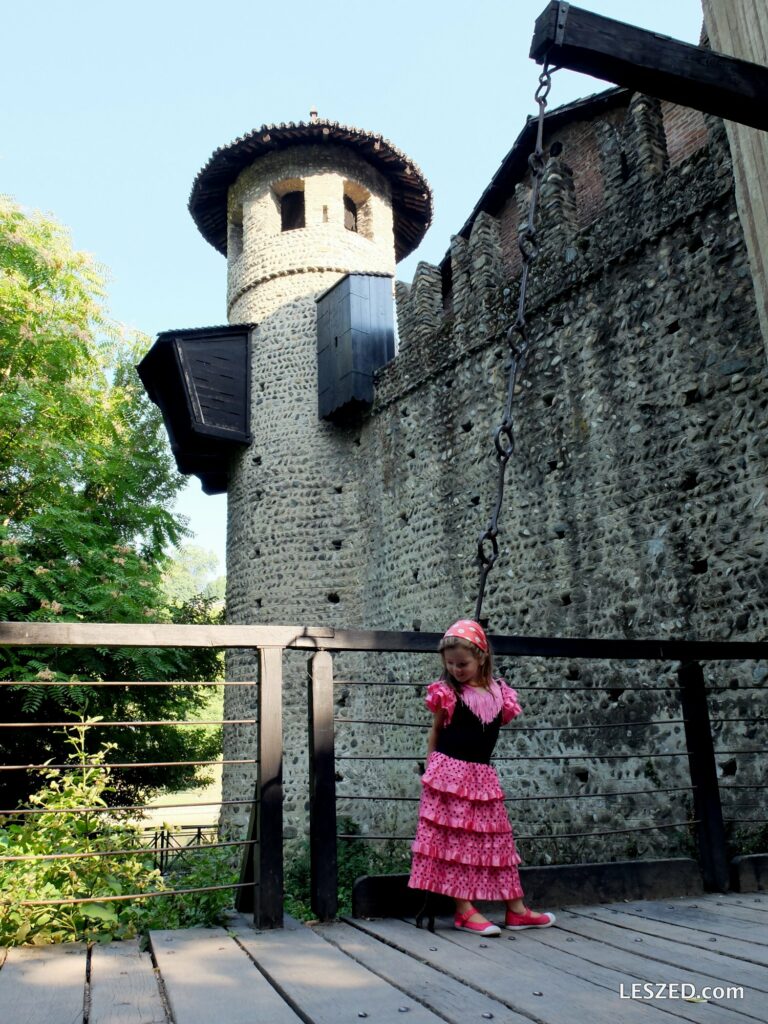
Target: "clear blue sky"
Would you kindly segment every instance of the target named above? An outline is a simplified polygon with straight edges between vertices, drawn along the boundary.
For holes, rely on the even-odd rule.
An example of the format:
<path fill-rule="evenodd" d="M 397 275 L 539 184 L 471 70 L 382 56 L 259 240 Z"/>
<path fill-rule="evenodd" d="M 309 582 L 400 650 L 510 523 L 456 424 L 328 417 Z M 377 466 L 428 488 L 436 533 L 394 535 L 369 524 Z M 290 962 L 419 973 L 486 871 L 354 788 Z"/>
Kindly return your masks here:
<path fill-rule="evenodd" d="M 49 212 L 70 228 L 75 246 L 92 253 L 109 274 L 109 307 L 115 318 L 152 336 L 166 329 L 225 323 L 225 260 L 201 239 L 185 207 L 193 179 L 214 149 L 265 123 L 303 120 L 315 105 L 321 116 L 383 134 L 418 164 L 434 189 L 435 221 L 418 251 L 399 267 L 399 277 L 409 281 L 419 260 L 439 262 L 534 107 L 538 68 L 527 57 L 534 21 L 548 0 L 392 0 L 387 4 L 297 0 L 287 4 L 242 0 L 216 4 L 194 0 L 100 0 L 40 0 L 4 5 L 0 116 L 0 189 L 26 206 Z M 579 6 L 691 42 L 700 40 L 701 0 L 580 0 Z M 215 551 L 224 561 L 225 497 L 204 497 L 194 477 L 179 504 L 196 534 L 194 542 Z M 592 79 L 561 70 L 555 77 L 549 105 L 556 106 L 607 87 Z"/>

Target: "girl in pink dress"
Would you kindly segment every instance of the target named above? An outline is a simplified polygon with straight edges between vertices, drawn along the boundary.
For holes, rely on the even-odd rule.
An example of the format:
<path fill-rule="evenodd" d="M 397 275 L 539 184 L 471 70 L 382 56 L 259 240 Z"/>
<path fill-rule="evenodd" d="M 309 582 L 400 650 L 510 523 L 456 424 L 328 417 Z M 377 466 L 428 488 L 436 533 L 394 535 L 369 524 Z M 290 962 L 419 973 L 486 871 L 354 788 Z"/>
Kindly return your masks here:
<path fill-rule="evenodd" d="M 454 927 L 480 935 L 497 936 L 501 931 L 474 908 L 472 900 L 506 901 L 505 927 L 512 930 L 547 927 L 556 920 L 552 913 L 536 913 L 526 908 L 517 868 L 520 863 L 497 774 L 489 762 L 501 727 L 522 712 L 515 691 L 492 675 L 492 657 L 485 631 L 477 622 L 464 619 L 452 624 L 438 645 L 445 669 L 440 679 L 427 687 L 426 707 L 433 713 L 416 837 L 412 845 L 413 856 L 409 887 L 449 895 L 456 901 Z"/>

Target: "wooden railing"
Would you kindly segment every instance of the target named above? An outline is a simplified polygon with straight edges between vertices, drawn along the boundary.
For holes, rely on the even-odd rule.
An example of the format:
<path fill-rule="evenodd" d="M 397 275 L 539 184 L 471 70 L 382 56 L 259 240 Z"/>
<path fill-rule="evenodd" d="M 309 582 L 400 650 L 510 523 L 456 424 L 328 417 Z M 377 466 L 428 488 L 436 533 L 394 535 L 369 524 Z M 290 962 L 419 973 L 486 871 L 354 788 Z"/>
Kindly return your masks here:
<path fill-rule="evenodd" d="M 252 913 L 258 928 L 281 927 L 283 916 L 283 651 L 310 650 L 308 670 L 311 683 L 308 695 L 311 880 L 312 909 L 321 920 L 333 917 L 337 910 L 335 741 L 333 653 L 342 651 L 417 654 L 434 653 L 440 638 L 438 633 L 341 630 L 323 627 L 260 626 L 200 626 L 45 623 L 0 623 L 0 646 L 33 647 L 185 647 L 248 648 L 259 652 L 257 731 L 258 735 L 257 778 L 237 893 L 237 908 Z M 559 639 L 530 637 L 491 636 L 496 657 L 680 662 L 677 674 L 694 811 L 698 856 L 705 889 L 727 891 L 729 869 L 715 753 L 701 662 L 767 660 L 768 643 L 700 641 Z M 422 748 L 413 760 L 424 757 Z"/>

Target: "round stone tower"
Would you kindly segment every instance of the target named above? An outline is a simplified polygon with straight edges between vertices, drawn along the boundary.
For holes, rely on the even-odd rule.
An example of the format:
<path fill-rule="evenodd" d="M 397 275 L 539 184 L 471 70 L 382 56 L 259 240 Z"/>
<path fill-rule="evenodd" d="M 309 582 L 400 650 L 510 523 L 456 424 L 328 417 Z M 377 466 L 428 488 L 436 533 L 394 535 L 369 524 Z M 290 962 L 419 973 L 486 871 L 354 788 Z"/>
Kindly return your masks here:
<path fill-rule="evenodd" d="M 254 324 L 251 347 L 251 444 L 229 466 L 227 561 L 227 616 L 229 622 L 347 626 L 372 624 L 358 622 L 363 556 L 357 497 L 366 480 L 355 458 L 360 422 L 337 423 L 318 418 L 318 299 L 350 274 L 393 278 L 396 262 L 417 247 L 431 220 L 431 193 L 421 173 L 406 156 L 380 136 L 313 117 L 309 123 L 267 125 L 216 151 L 195 181 L 188 206 L 203 236 L 228 258 L 228 322 Z M 287 658 L 285 731 L 286 809 L 288 822 L 300 819 L 304 798 L 306 706 L 305 654 Z M 224 799 L 238 799 L 253 792 L 250 775 L 238 768 L 224 774 Z M 225 759 L 253 756 L 252 729 L 225 735 Z M 255 679 L 255 661 L 247 652 L 236 652 L 228 660 L 229 679 Z M 227 702 L 226 716 L 236 718 L 248 709 L 234 699 Z M 229 824 L 243 824 L 245 809 L 228 817 Z"/>

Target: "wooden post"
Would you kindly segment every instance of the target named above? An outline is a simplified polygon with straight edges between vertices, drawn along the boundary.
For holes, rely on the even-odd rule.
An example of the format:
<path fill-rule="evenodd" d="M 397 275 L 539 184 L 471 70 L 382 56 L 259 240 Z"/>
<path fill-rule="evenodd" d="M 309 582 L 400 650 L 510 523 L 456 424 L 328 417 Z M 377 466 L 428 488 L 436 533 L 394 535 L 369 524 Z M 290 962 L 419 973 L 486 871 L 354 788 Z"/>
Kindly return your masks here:
<path fill-rule="evenodd" d="M 309 777 L 310 799 L 310 860 L 311 906 L 319 920 L 329 920 L 335 917 L 337 910 L 337 844 L 333 703 L 333 658 L 327 651 L 320 651 L 310 658 L 308 664 L 311 681 L 309 700 Z"/>
<path fill-rule="evenodd" d="M 252 844 L 246 848 L 240 882 L 246 884 L 253 883 L 253 889 L 240 889 L 236 903 L 237 909 L 244 912 L 253 911 L 255 927 L 262 929 L 281 928 L 283 924 L 283 802 L 282 779 L 282 647 L 266 647 L 259 650 L 258 727 L 258 760 L 256 785 L 247 838 Z"/>
<path fill-rule="evenodd" d="M 568 3 L 552 0 L 536 21 L 530 56 L 538 62 L 582 72 L 627 88 L 768 131 L 768 67 L 719 53 L 592 13 Z"/>
<path fill-rule="evenodd" d="M 705 890 L 727 892 L 729 887 L 729 870 L 713 740 L 708 709 L 706 691 L 701 665 L 697 662 L 687 662 L 680 665 L 678 674 L 691 781 L 693 788 L 694 813 L 698 821 L 696 828 L 700 866 Z"/>

